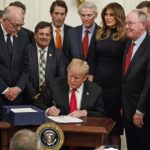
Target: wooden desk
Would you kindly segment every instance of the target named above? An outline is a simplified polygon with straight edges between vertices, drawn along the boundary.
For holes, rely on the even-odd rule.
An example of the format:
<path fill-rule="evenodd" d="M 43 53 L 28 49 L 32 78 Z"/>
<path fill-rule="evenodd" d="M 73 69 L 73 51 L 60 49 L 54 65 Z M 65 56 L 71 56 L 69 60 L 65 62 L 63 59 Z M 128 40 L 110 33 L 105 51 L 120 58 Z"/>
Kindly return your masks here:
<path fill-rule="evenodd" d="M 83 117 L 84 121 L 83 123 L 73 124 L 58 124 L 62 129 L 65 135 L 65 139 L 64 144 L 66 146 L 78 146 L 95 147 L 99 146 L 103 144 L 108 144 L 108 136 L 112 129 L 114 125 L 114 122 L 109 118 L 103 118 L 87 117 L 89 118 L 84 118 Z M 39 127 L 37 126 L 12 126 L 10 123 L 6 122 L 0 122 L 1 135 L 2 139 L 2 143 L 1 144 L 2 150 L 8 150 L 10 140 L 12 136 L 17 130 L 21 129 L 26 128 L 30 129 L 34 131 Z"/>

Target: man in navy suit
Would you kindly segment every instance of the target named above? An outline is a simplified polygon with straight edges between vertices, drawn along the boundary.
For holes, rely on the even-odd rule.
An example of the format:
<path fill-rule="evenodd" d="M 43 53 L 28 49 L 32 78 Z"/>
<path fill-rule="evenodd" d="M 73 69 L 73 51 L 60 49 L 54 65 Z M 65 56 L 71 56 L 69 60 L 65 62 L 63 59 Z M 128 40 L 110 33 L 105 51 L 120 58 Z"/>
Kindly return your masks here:
<path fill-rule="evenodd" d="M 150 37 L 146 31 L 146 27 L 147 19 L 146 14 L 139 10 L 133 10 L 127 15 L 126 20 L 125 26 L 127 33 L 127 37 L 129 38 L 129 42 L 127 44 L 125 51 L 124 59 L 122 88 L 123 100 L 122 104 L 123 110 L 125 130 L 127 139 L 127 144 L 128 150 L 150 150 L 149 138 L 150 132 L 150 47 L 149 49 L 150 43 Z M 133 49 L 131 49 L 130 44 L 131 46 L 133 42 Z M 129 62 L 129 56 L 131 56 Z"/>
<path fill-rule="evenodd" d="M 29 50 L 29 54 L 30 72 L 29 81 L 26 87 L 25 103 L 27 103 L 27 100 L 32 99 L 36 99 L 40 92 L 40 90 L 41 86 L 44 86 L 45 82 L 51 78 L 57 78 L 55 77 L 65 76 L 66 70 L 64 55 L 63 55 L 62 51 L 61 51 L 57 49 L 52 45 L 50 44 L 51 36 L 51 32 L 50 23 L 42 21 L 36 25 L 34 34 L 35 42 L 32 43 L 28 45 L 27 49 Z M 44 53 L 44 60 L 45 58 L 44 67 L 45 65 L 44 74 L 44 82 L 40 86 L 40 51 L 43 51 Z"/>
<path fill-rule="evenodd" d="M 102 116 L 104 115 L 104 111 L 101 92 L 101 88 L 96 84 L 92 82 L 86 80 L 88 74 L 89 68 L 87 62 L 80 59 L 73 59 L 66 70 L 68 71 L 67 78 L 59 78 L 52 80 L 47 84 L 43 90 L 39 99 L 35 101 L 35 104 L 39 107 L 45 110 L 47 115 L 57 116 L 60 115 L 69 115 L 74 117 L 95 116 Z M 75 111 L 70 111 L 71 103 L 71 94 L 75 89 L 76 103 L 77 107 Z"/>
<path fill-rule="evenodd" d="M 27 82 L 29 74 L 28 53 L 26 47 L 28 43 L 28 40 L 27 35 L 24 31 L 20 30 L 24 22 L 24 15 L 21 10 L 17 7 L 13 6 L 10 6 L 5 9 L 2 17 L 2 21 L 0 25 L 0 94 L 1 92 L 0 99 L 0 106 L 4 105 L 8 105 L 21 104 L 22 102 L 22 93 Z M 8 42 L 9 40 L 9 44 L 7 44 Z"/>
<path fill-rule="evenodd" d="M 56 47 L 57 48 L 62 49 L 64 52 L 64 47 L 66 43 L 66 37 L 68 30 L 72 27 L 64 23 L 65 21 L 65 19 L 67 15 L 68 10 L 67 6 L 65 2 L 61 0 L 57 0 L 55 1 L 51 4 L 50 11 L 51 21 L 52 19 L 51 26 L 52 38 L 51 43 L 53 43 Z M 60 29 L 60 33 L 62 41 L 62 47 L 57 47 L 56 40 L 56 30 L 59 29 Z"/>
<path fill-rule="evenodd" d="M 84 2 L 79 6 L 78 10 L 82 23 L 82 25 L 76 27 L 69 30 L 67 36 L 66 42 L 67 40 L 67 42 L 65 46 L 64 50 L 68 64 L 72 59 L 73 58 L 77 58 L 82 59 L 87 61 L 90 67 L 90 71 L 92 69 L 91 66 L 90 62 L 92 61 L 91 56 L 91 52 L 95 50 L 95 40 L 96 32 L 98 28 L 97 24 L 95 22 L 95 18 L 97 17 L 98 11 L 97 13 L 97 8 L 95 4 L 91 2 Z M 86 56 L 84 56 L 83 49 L 83 40 L 85 36 L 86 33 L 86 29 L 88 32 L 88 49 L 86 53 Z"/>

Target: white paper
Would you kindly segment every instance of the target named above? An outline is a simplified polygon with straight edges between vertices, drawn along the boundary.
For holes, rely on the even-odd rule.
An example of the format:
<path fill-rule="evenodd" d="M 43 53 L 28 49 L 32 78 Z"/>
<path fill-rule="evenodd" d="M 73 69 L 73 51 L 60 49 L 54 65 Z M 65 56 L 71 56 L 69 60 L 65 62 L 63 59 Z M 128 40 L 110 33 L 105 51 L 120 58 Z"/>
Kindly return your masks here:
<path fill-rule="evenodd" d="M 13 113 L 18 113 L 31 112 L 38 112 L 34 109 L 30 108 L 11 108 L 11 111 L 15 112 Z"/>
<path fill-rule="evenodd" d="M 54 121 L 54 122 L 61 123 L 79 123 L 83 122 L 83 120 L 78 118 L 76 118 L 69 116 L 55 116 L 57 117 L 53 116 L 47 116 L 47 118 L 48 118 Z"/>

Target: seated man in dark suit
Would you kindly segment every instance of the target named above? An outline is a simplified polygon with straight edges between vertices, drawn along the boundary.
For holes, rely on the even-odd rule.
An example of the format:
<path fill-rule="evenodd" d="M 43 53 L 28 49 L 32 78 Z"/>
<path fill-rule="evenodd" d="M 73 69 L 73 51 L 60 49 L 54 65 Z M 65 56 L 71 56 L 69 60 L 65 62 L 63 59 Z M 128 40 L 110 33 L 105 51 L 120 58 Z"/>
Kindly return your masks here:
<path fill-rule="evenodd" d="M 36 41 L 28 45 L 27 49 L 29 50 L 29 57 L 30 71 L 29 82 L 27 83 L 25 97 L 24 96 L 25 101 L 24 102 L 25 104 L 30 103 L 31 103 L 30 99 L 36 99 L 40 92 L 45 82 L 47 82 L 48 79 L 53 78 L 65 76 L 66 72 L 66 68 L 64 56 L 62 52 L 50 44 L 51 38 L 51 32 L 50 23 L 43 21 L 42 21 L 38 23 L 35 28 L 35 32 L 34 36 Z"/>
<path fill-rule="evenodd" d="M 68 73 L 66 78 L 58 78 L 51 81 L 45 86 L 41 95 L 38 100 L 35 101 L 35 104 L 39 107 L 46 110 L 47 115 L 57 116 L 60 115 L 69 115 L 74 117 L 95 116 L 103 116 L 104 114 L 103 104 L 102 100 L 101 89 L 99 86 L 92 82 L 86 80 L 88 74 L 89 68 L 87 62 L 79 59 L 73 59 L 69 65 L 67 69 Z"/>

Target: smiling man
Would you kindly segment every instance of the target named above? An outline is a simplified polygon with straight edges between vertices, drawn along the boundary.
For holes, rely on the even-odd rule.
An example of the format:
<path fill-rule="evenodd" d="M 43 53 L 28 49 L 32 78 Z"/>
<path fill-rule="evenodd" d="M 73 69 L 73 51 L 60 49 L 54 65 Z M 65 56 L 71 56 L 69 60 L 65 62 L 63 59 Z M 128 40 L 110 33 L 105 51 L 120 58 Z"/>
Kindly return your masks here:
<path fill-rule="evenodd" d="M 62 52 L 54 47 L 50 45 L 51 37 L 51 32 L 50 23 L 42 21 L 43 22 L 40 22 L 36 25 L 35 30 L 34 36 L 35 38 L 35 42 L 34 42 L 28 46 L 29 53 L 30 73 L 30 78 L 26 88 L 26 91 L 29 98 L 27 99 L 36 99 L 45 83 L 46 82 L 51 78 L 53 78 L 63 76 L 65 75 L 65 65 L 64 56 Z"/>
<path fill-rule="evenodd" d="M 145 13 L 140 10 L 133 10 L 128 14 L 126 18 L 125 26 L 127 33 L 127 37 L 131 40 L 129 40 L 125 49 L 125 54 L 123 63 L 124 65 L 122 78 L 122 103 L 124 122 L 125 129 L 127 142 L 127 146 L 128 150 L 150 150 L 149 138 L 150 132 L 150 102 L 149 98 L 150 94 L 150 51 L 149 47 L 150 43 L 150 37 L 146 31 L 146 29 L 147 17 Z"/>

